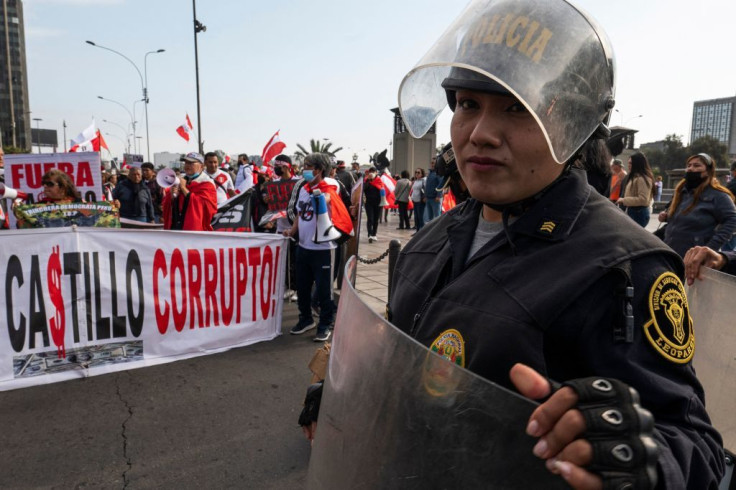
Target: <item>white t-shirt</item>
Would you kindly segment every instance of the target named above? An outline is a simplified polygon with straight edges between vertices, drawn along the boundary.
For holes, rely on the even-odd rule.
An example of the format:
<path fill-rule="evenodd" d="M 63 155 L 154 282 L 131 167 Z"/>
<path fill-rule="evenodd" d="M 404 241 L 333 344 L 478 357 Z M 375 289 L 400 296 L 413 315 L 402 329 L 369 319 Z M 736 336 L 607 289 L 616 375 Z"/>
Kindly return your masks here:
<path fill-rule="evenodd" d="M 209 172 L 204 172 L 208 175 L 216 182 L 217 198 L 218 206 L 225 201 L 229 199 L 228 190 L 234 190 L 234 186 L 231 179 L 230 175 L 218 168 L 214 174 L 210 174 Z"/>
<path fill-rule="evenodd" d="M 240 166 L 236 177 L 235 187 L 239 193 L 243 193 L 250 189 L 250 188 L 254 186 L 253 171 L 253 165 L 251 164 Z"/>
<path fill-rule="evenodd" d="M 296 206 L 298 220 L 299 246 L 312 250 L 330 250 L 337 247 L 333 241 L 322 243 L 315 243 L 314 240 L 317 225 L 316 216 L 312 201 L 312 195 L 306 189 L 305 185 L 299 190 L 299 194 Z M 330 203 L 327 204 L 329 215 L 331 211 Z"/>

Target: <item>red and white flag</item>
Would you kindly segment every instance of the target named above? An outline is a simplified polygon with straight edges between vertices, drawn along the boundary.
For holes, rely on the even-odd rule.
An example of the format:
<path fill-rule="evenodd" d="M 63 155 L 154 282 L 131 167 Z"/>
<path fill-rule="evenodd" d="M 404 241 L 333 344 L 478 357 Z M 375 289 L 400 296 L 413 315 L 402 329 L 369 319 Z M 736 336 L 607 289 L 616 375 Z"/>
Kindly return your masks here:
<path fill-rule="evenodd" d="M 396 182 L 387 171 L 381 174 L 380 178 L 384 185 L 387 200 L 388 204 L 387 208 L 398 208 L 398 206 L 395 202 L 395 198 L 394 191 Z"/>
<path fill-rule="evenodd" d="M 101 151 L 101 148 L 109 149 L 106 143 L 99 130 L 97 130 L 96 135 L 92 138 L 88 140 L 73 146 L 67 151 L 72 152 L 86 152 L 93 151 L 97 152 Z"/>
<path fill-rule="evenodd" d="M 279 135 L 279 130 L 274 134 L 265 146 L 262 153 L 261 157 L 263 165 L 267 165 L 274 157 L 279 155 L 286 146 L 286 144 L 281 141 Z"/>
<path fill-rule="evenodd" d="M 95 122 L 94 118 L 91 125 L 85 129 L 78 135 L 71 140 L 71 146 L 73 147 L 87 142 L 95 138 L 96 135 Z"/>
<path fill-rule="evenodd" d="M 186 119 L 185 123 L 178 127 L 176 131 L 180 136 L 188 142 L 190 139 L 190 135 L 194 129 L 187 112 Z"/>

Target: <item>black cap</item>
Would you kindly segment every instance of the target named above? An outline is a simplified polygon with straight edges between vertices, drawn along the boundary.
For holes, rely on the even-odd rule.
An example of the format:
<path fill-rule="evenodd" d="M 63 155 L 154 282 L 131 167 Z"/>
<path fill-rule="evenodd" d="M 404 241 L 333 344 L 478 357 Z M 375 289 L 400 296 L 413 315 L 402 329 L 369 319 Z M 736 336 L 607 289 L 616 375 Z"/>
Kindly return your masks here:
<path fill-rule="evenodd" d="M 465 89 L 495 94 L 508 95 L 510 94 L 509 90 L 499 83 L 488 77 L 472 70 L 454 67 L 448 76 L 442 81 L 441 86 L 445 89 L 449 107 L 454 112 L 456 103 L 455 91 L 459 89 Z"/>

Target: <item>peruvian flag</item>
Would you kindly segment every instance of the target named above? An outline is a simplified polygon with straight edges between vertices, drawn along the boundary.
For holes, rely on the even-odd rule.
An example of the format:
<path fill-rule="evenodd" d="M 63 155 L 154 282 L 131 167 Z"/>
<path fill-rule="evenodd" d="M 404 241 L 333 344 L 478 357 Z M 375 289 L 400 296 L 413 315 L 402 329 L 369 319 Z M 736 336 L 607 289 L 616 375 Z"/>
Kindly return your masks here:
<path fill-rule="evenodd" d="M 268 164 L 275 156 L 279 155 L 286 146 L 286 144 L 281 141 L 279 135 L 279 130 L 274 134 L 265 146 L 263 150 L 261 158 L 263 165 Z"/>
<path fill-rule="evenodd" d="M 380 178 L 384 185 L 386 195 L 386 199 L 388 203 L 388 208 L 398 208 L 398 206 L 395 202 L 394 190 L 395 188 L 396 182 L 387 171 L 381 174 Z"/>
<path fill-rule="evenodd" d="M 101 148 L 109 149 L 106 143 L 99 130 L 97 130 L 96 135 L 92 138 L 88 140 L 73 146 L 67 151 L 72 152 L 84 152 L 93 151 L 97 152 L 101 151 Z"/>
<path fill-rule="evenodd" d="M 71 147 L 76 146 L 87 142 L 93 139 L 96 135 L 95 124 L 94 118 L 91 125 L 85 129 L 78 135 L 71 140 Z"/>
<path fill-rule="evenodd" d="M 190 135 L 193 130 L 193 126 L 187 112 L 186 119 L 185 123 L 178 127 L 176 131 L 180 136 L 188 142 L 190 139 Z"/>

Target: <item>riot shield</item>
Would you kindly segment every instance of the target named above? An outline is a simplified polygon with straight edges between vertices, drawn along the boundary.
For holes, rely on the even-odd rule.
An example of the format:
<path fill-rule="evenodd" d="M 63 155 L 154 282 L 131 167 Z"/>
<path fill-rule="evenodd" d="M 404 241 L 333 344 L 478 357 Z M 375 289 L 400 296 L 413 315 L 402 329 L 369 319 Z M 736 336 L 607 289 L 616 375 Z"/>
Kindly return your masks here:
<path fill-rule="evenodd" d="M 705 390 L 706 407 L 714 427 L 722 434 L 724 447 L 732 452 L 736 452 L 736 421 L 734 417 L 736 382 L 736 333 L 734 326 L 734 317 L 733 302 L 736 297 L 736 277 L 706 268 L 703 281 L 697 280 L 688 290 L 688 301 L 695 330 L 696 345 L 693 363 L 697 374 Z"/>
<path fill-rule="evenodd" d="M 536 404 L 440 357 L 384 320 L 362 302 L 351 285 L 356 266 L 355 257 L 347 265 L 337 317 L 335 333 L 308 475 L 308 489 L 381 488 L 490 488 L 499 489 L 542 488 L 547 489 L 568 488 L 562 479 L 546 471 L 543 461 L 533 456 L 532 450 L 535 440 L 525 434 L 525 427 Z"/>

